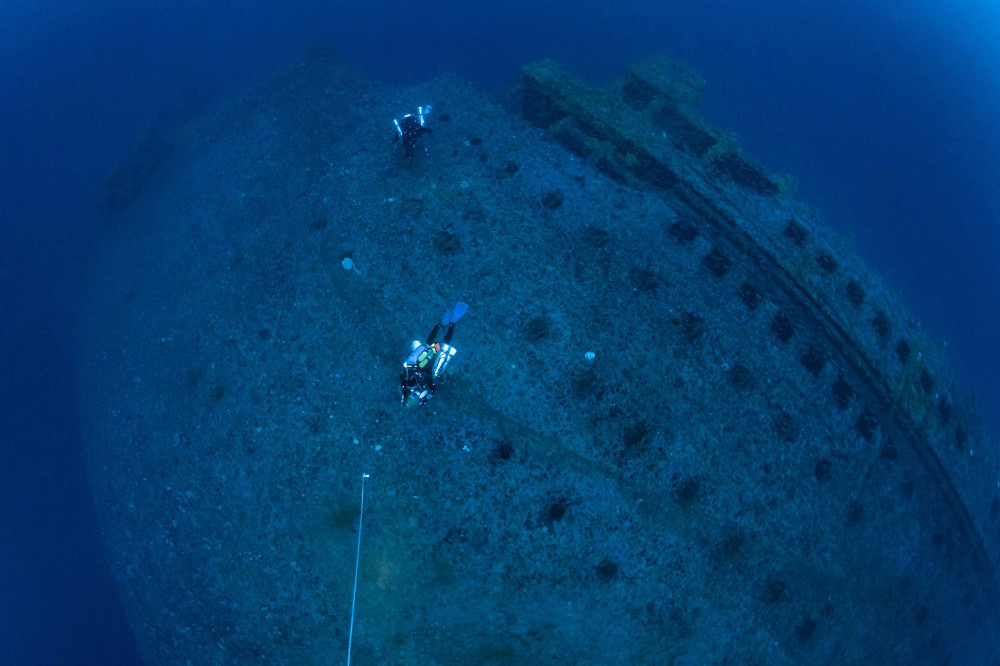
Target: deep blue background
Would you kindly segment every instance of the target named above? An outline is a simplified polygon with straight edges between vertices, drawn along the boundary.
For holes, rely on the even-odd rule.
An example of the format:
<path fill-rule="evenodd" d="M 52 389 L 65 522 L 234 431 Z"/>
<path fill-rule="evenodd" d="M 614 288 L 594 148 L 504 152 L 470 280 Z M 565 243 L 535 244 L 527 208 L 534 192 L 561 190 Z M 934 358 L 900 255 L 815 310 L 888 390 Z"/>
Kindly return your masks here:
<path fill-rule="evenodd" d="M 1000 95 L 1000 9 L 995 2 L 861 1 L 738 3 L 563 0 L 409 3 L 374 0 L 352 9 L 339 2 L 98 0 L 93 2 L 7 0 L 0 5 L 0 446 L 0 663 L 127 663 L 139 661 L 103 559 L 87 486 L 73 388 L 71 305 L 101 225 L 96 209 L 101 182 L 150 124 L 176 122 L 265 77 L 316 39 L 328 39 L 361 69 L 389 84 L 408 84 L 451 70 L 497 93 L 516 83 L 520 65 L 542 56 L 553 56 L 576 73 L 599 83 L 618 77 L 629 61 L 664 52 L 691 66 L 709 81 L 702 111 L 719 127 L 738 134 L 748 153 L 771 169 L 796 175 L 803 195 L 833 225 L 853 233 L 864 256 L 901 292 L 932 337 L 946 340 L 963 386 L 980 394 L 980 406 L 995 432 L 1000 433 L 1000 361 L 994 342 L 1000 324 Z"/>

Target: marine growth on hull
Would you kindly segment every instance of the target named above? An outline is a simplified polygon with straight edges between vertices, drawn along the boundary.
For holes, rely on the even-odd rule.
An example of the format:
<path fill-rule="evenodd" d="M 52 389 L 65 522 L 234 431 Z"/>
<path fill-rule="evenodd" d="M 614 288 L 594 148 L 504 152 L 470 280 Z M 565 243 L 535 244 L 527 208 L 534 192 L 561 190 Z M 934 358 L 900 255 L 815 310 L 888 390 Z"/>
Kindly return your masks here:
<path fill-rule="evenodd" d="M 155 133 L 108 182 L 109 233 L 80 316 L 80 393 L 93 489 L 112 567 L 134 632 L 149 663 L 344 663 L 366 664 L 853 663 L 942 663 L 981 648 L 995 622 L 1000 529 L 997 458 L 970 401 L 955 386 L 937 345 L 925 339 L 894 293 L 791 191 L 789 178 L 770 173 L 694 112 L 705 83 L 667 58 L 638 63 L 610 87 L 592 88 L 548 60 L 526 66 L 521 87 L 498 102 L 449 75 L 400 91 L 363 78 L 325 48 L 316 48 L 268 84 L 181 128 Z M 400 401 L 400 370 L 409 369 L 433 399 Z M 450 349 L 446 372 L 423 371 L 419 361 Z M 368 474 L 358 556 L 361 474 Z"/>

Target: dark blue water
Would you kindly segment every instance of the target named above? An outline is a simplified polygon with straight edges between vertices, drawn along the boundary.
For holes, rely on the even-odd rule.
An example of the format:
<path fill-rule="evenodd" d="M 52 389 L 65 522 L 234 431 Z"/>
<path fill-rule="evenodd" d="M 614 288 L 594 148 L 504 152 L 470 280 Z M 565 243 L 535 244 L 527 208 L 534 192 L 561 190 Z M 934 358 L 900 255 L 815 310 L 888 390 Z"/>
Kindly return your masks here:
<path fill-rule="evenodd" d="M 748 153 L 771 169 L 796 175 L 805 198 L 833 225 L 851 232 L 866 259 L 901 292 L 932 337 L 945 340 L 963 386 L 980 394 L 980 408 L 994 432 L 1000 432 L 1000 361 L 994 342 L 1000 316 L 1000 38 L 1000 9 L 994 2 L 772 2 L 765 9 L 716 0 L 698 3 L 559 1 L 475 3 L 444 0 L 432 5 L 375 0 L 358 9 L 334 2 L 84 2 L 8 0 L 0 6 L 0 457 L 0 663 L 135 663 L 139 660 L 106 568 L 88 492 L 73 389 L 72 302 L 99 234 L 98 192 L 109 171 L 150 124 L 179 122 L 263 78 L 316 39 L 330 40 L 358 67 L 389 84 L 408 84 L 451 70 L 497 93 L 516 83 L 520 65 L 543 56 L 555 57 L 576 74 L 600 83 L 617 77 L 630 61 L 655 53 L 671 54 L 703 75 L 709 84 L 702 110 L 717 125 L 738 134 Z"/>

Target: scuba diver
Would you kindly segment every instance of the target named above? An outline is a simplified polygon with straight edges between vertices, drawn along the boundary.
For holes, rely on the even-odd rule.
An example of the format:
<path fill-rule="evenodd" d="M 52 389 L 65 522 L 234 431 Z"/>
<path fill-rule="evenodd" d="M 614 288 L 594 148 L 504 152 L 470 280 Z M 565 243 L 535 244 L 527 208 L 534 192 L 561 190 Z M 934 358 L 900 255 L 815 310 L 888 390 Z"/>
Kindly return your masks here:
<path fill-rule="evenodd" d="M 437 385 L 457 350 L 449 344 L 457 321 L 463 316 L 468 307 L 466 303 L 459 301 L 454 308 L 445 312 L 440 322 L 436 324 L 423 344 L 418 339 L 412 342 L 411 351 L 404 362 L 400 377 L 401 405 L 424 405 L 432 398 Z M 447 327 L 441 343 L 434 342 L 436 337 L 442 327 Z"/>
<path fill-rule="evenodd" d="M 401 141 L 407 158 L 412 159 L 415 149 L 417 139 L 424 133 L 430 134 L 434 131 L 425 126 L 425 116 L 430 113 L 431 105 L 417 107 L 417 114 L 407 114 L 393 121 L 395 126 L 396 132 L 393 142 L 393 154 L 398 146 L 398 142 Z"/>

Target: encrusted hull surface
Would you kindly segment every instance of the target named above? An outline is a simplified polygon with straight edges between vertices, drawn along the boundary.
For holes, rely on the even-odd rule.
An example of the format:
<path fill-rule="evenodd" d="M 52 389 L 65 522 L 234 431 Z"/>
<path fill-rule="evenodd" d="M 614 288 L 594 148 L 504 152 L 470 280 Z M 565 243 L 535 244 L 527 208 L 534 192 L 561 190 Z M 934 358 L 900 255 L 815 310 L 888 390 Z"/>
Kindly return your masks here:
<path fill-rule="evenodd" d="M 982 654 L 995 624 L 1000 522 L 997 459 L 971 404 L 954 385 L 939 348 L 925 339 L 893 292 L 777 178 L 692 112 L 703 84 L 676 64 L 661 59 L 635 65 L 621 82 L 595 90 L 546 61 L 526 67 L 521 92 L 500 105 L 447 76 L 404 91 L 384 90 L 318 48 L 266 87 L 150 142 L 110 183 L 113 225 L 81 315 L 81 402 L 94 492 L 114 574 L 143 653 L 151 663 L 342 663 L 346 658 L 362 470 L 368 477 L 352 664 L 954 663 Z M 471 305 L 452 339 L 459 351 L 433 401 L 420 409 L 399 407 L 397 372 L 411 340 L 422 336 L 458 298 Z M 391 152 L 392 118 L 430 102 L 432 129 L 412 160 Z"/>

